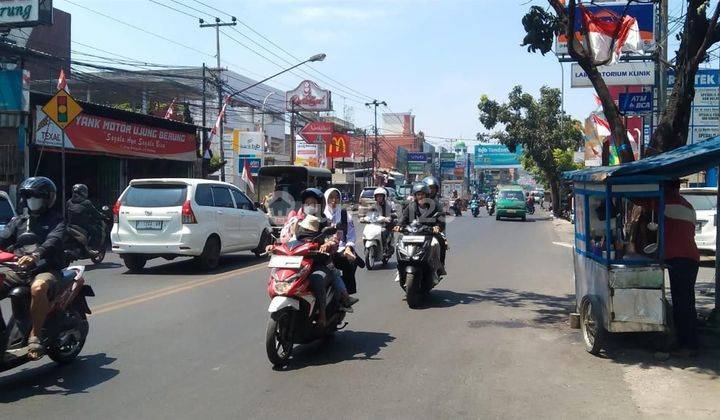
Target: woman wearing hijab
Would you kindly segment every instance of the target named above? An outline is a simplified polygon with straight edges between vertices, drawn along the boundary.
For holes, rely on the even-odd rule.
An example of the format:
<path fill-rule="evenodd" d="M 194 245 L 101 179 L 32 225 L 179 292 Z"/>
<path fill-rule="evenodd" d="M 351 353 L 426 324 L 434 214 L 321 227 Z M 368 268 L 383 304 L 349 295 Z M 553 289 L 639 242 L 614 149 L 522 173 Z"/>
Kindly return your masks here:
<path fill-rule="evenodd" d="M 323 215 L 327 219 L 327 223 L 337 229 L 336 239 L 338 244 L 338 250 L 334 262 L 335 266 L 343 272 L 342 276 L 349 294 L 356 294 L 356 283 L 355 274 L 357 267 L 357 257 L 354 249 L 356 238 L 355 228 L 352 219 L 341 205 L 341 194 L 339 190 L 335 188 L 331 188 L 325 191 L 325 202 L 326 204 Z"/>

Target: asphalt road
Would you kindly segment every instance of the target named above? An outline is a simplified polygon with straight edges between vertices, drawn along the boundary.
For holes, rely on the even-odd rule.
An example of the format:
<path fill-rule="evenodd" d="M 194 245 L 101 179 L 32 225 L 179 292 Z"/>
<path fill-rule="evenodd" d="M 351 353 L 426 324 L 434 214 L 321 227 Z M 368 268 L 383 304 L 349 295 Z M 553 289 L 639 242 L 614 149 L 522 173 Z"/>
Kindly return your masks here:
<path fill-rule="evenodd" d="M 525 418 L 635 417 L 640 414 L 623 377 L 622 363 L 593 357 L 584 352 L 578 333 L 567 326 L 567 314 L 573 305 L 570 249 L 552 244 L 558 240 L 551 221 L 538 214 L 526 222 L 498 221 L 482 212 L 481 218 L 461 217 L 449 223 L 448 277 L 435 289 L 426 308 L 411 311 L 402 299 L 402 290 L 394 281 L 393 261 L 387 269 L 359 272 L 359 302 L 347 328 L 330 341 L 298 348 L 288 370 L 273 371 L 264 352 L 264 336 L 267 317 L 266 262 L 241 254 L 222 258 L 223 268 L 211 274 L 198 272 L 188 261 L 154 261 L 143 274 L 127 274 L 116 258 L 100 267 L 92 267 L 87 276 L 98 296 L 91 301 L 90 336 L 80 359 L 72 366 L 58 367 L 46 359 L 0 375 L 0 418 L 197 419 L 202 418 Z"/>

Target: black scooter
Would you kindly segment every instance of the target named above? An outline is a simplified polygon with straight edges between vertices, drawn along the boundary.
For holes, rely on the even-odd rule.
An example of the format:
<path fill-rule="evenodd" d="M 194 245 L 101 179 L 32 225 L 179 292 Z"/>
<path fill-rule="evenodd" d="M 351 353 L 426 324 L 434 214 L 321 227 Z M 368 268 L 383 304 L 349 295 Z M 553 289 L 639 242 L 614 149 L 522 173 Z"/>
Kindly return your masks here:
<path fill-rule="evenodd" d="M 86 296 L 95 296 L 92 289 L 83 279 L 84 267 L 70 267 L 62 272 L 62 279 L 50 302 L 51 310 L 46 319 L 41 339 L 46 350 L 46 354 L 54 361 L 61 364 L 73 362 L 83 348 L 89 329 L 87 314 L 91 314 L 86 300 Z M 31 361 L 27 354 L 27 346 L 32 324 L 30 313 L 31 294 L 29 284 L 16 287 L 9 292 L 12 310 L 12 315 L 6 323 L 0 308 L 0 372 L 11 369 Z M 37 245 L 37 236 L 32 233 L 24 233 L 18 239 L 19 246 L 9 252 L 0 251 L 0 266 L 8 268 L 23 278 L 30 278 L 44 271 L 45 261 L 39 261 L 31 268 L 20 267 L 17 262 L 20 256 L 31 254 Z M 0 285 L 6 278 L 0 272 Z"/>
<path fill-rule="evenodd" d="M 100 238 L 93 238 L 85 227 L 74 225 L 68 225 L 68 233 L 70 238 L 66 246 L 66 264 L 70 264 L 73 261 L 84 259 L 89 259 L 96 264 L 100 264 L 104 259 L 111 242 L 110 238 L 110 234 L 113 224 L 113 216 L 108 206 L 103 206 L 101 210 L 103 218 L 96 230 Z M 96 244 L 97 248 L 93 250 L 89 244 Z M 92 255 L 89 251 L 91 250 L 95 251 Z"/>
<path fill-rule="evenodd" d="M 430 263 L 431 245 L 432 240 L 435 236 L 432 232 L 432 228 L 421 224 L 416 220 L 403 230 L 403 234 L 397 244 L 398 280 L 401 286 L 406 293 L 406 300 L 409 308 L 417 308 L 422 298 L 428 295 L 430 291 L 440 280 L 440 276 L 433 273 L 434 269 Z"/>

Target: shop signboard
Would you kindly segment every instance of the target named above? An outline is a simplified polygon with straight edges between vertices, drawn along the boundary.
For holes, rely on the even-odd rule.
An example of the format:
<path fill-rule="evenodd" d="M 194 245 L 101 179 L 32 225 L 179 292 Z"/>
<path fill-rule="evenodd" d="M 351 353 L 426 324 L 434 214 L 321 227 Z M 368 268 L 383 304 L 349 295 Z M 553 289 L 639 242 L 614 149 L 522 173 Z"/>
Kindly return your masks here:
<path fill-rule="evenodd" d="M 650 2 L 646 3 L 630 3 L 629 5 L 627 0 L 613 2 L 616 4 L 609 4 L 612 2 L 605 1 L 600 4 L 582 4 L 588 11 L 596 16 L 615 21 L 621 16 L 630 16 L 636 19 L 638 25 L 639 35 L 643 44 L 643 51 L 648 54 L 654 51 L 654 41 L 655 25 L 654 4 Z M 566 33 L 560 33 L 556 39 L 556 54 L 561 55 L 568 55 L 568 39 Z M 574 28 L 576 28 L 575 36 L 578 41 L 582 42 L 584 37 L 581 31 L 583 27 L 582 14 L 579 9 L 575 14 L 575 23 Z"/>
<path fill-rule="evenodd" d="M 245 162 L 247 161 L 249 164 L 252 176 L 258 176 L 260 167 L 262 166 L 262 159 L 253 155 L 247 155 L 239 154 L 237 157 L 238 166 L 237 167 L 239 175 L 243 172 Z"/>
<path fill-rule="evenodd" d="M 312 121 L 310 122 L 302 128 L 299 134 L 307 143 L 328 143 L 331 141 L 333 133 L 333 123 L 327 122 Z"/>
<path fill-rule="evenodd" d="M 298 166 L 313 167 L 320 167 L 319 152 L 319 144 L 313 144 L 298 140 L 295 146 L 296 149 L 294 166 Z"/>
<path fill-rule="evenodd" d="M 332 138 L 330 142 L 326 144 L 326 156 L 329 158 L 341 158 L 350 157 L 350 140 L 349 135 L 340 133 L 333 133 Z"/>
<path fill-rule="evenodd" d="M 81 113 L 65 127 L 65 147 L 70 150 L 79 150 L 106 154 L 186 161 L 195 161 L 197 154 L 197 145 L 194 133 L 183 132 L 158 128 L 140 124 L 126 122 L 110 118 Z M 37 106 L 36 111 L 34 144 L 41 146 L 56 147 L 62 147 L 62 129 L 44 112 L 42 107 Z"/>
<path fill-rule="evenodd" d="M 718 94 L 720 87 L 720 70 L 704 68 L 706 69 L 698 69 L 695 78 L 695 96 L 692 105 L 691 116 L 687 142 L 689 144 L 701 141 L 720 135 L 720 95 Z M 670 70 L 667 77 L 669 89 L 671 89 L 675 82 L 675 78 L 674 71 Z"/>
<path fill-rule="evenodd" d="M 0 111 L 19 111 L 23 110 L 23 76 L 21 70 L 17 69 L 18 70 L 4 70 L 0 71 Z"/>
<path fill-rule="evenodd" d="M 625 114 L 648 114 L 652 112 L 653 108 L 653 96 L 652 92 L 636 92 L 632 93 L 619 93 L 619 107 L 621 112 Z"/>
<path fill-rule="evenodd" d="M 653 85 L 655 76 L 655 66 L 653 62 L 649 61 L 647 62 L 622 62 L 609 66 L 599 66 L 598 70 L 601 74 L 607 86 L 632 85 Z M 592 88 L 592 83 L 584 70 L 577 63 L 573 63 L 571 67 L 571 88 Z"/>
<path fill-rule="evenodd" d="M 234 129 L 232 133 L 233 149 L 237 151 L 242 155 L 246 155 L 261 156 L 263 151 L 262 149 L 263 141 L 263 133 L 260 131 L 246 131 Z"/>
<path fill-rule="evenodd" d="M 306 111 L 318 112 L 323 111 L 332 111 L 331 93 L 329 90 L 325 90 L 319 87 L 315 82 L 308 80 L 303 80 L 296 89 L 286 92 L 286 109 L 293 112 Z"/>
<path fill-rule="evenodd" d="M 31 27 L 41 25 L 52 25 L 53 21 L 53 11 L 52 0 L 0 0 L 0 29 Z"/>
<path fill-rule="evenodd" d="M 454 153 L 442 152 L 444 153 L 440 153 L 440 159 L 443 161 L 454 161 L 455 159 L 455 153 Z"/>
<path fill-rule="evenodd" d="M 517 146 L 515 153 L 510 152 L 506 146 L 502 144 L 479 144 L 475 146 L 475 167 L 478 168 L 498 169 L 507 168 L 520 168 L 520 157 L 523 152 L 521 146 Z"/>
<path fill-rule="evenodd" d="M 408 152 L 407 157 L 407 161 L 410 162 L 415 162 L 424 163 L 428 162 L 428 156 L 426 153 L 420 152 Z"/>

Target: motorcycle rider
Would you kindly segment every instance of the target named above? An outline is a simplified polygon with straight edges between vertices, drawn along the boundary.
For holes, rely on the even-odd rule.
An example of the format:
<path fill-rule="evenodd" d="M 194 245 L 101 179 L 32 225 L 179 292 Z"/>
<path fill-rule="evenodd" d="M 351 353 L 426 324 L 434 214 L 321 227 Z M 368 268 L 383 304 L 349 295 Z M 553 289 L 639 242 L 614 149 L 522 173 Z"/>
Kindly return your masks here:
<path fill-rule="evenodd" d="M 67 214 L 67 224 L 70 231 L 69 233 L 77 239 L 79 243 L 83 245 L 90 256 L 93 257 L 98 254 L 97 248 L 104 245 L 97 243 L 100 236 L 98 227 L 105 216 L 97 210 L 93 204 L 88 198 L 89 192 L 88 187 L 84 184 L 75 184 L 72 190 L 72 196 L 67 202 L 66 208 Z M 74 229 L 75 225 L 85 231 L 85 238 L 73 234 L 78 232 Z"/>
<path fill-rule="evenodd" d="M 413 183 L 412 194 L 415 200 L 405 208 L 398 224 L 393 230 L 397 232 L 411 224 L 413 221 L 417 220 L 423 225 L 431 227 L 434 237 L 431 243 L 431 256 L 430 261 L 433 266 L 437 268 L 436 275 L 438 276 L 446 274 L 444 263 L 441 258 L 442 240 L 441 234 L 445 231 L 445 216 L 444 212 L 438 210 L 433 204 L 433 200 L 429 198 L 429 189 L 425 183 Z"/>
<path fill-rule="evenodd" d="M 347 210 L 342 208 L 340 191 L 336 188 L 329 188 L 324 194 L 326 205 L 324 209 L 323 216 L 327 219 L 327 223 L 337 229 L 335 237 L 338 242 L 338 251 L 335 255 L 334 260 L 335 267 L 342 271 L 342 279 L 348 293 L 353 295 L 357 290 L 355 275 L 358 265 L 358 259 L 355 250 L 356 234 L 353 220 L 349 215 Z"/>
<path fill-rule="evenodd" d="M 427 176 L 422 181 L 428 188 L 428 196 L 434 203 L 433 205 L 437 212 L 442 212 L 443 208 L 440 196 L 439 185 L 439 181 L 433 176 Z M 446 254 L 449 247 L 447 239 L 444 233 L 444 227 L 442 232 L 439 236 L 441 247 L 441 260 L 444 267 L 445 264 Z"/>
<path fill-rule="evenodd" d="M 395 227 L 397 215 L 394 203 L 387 201 L 387 191 L 384 187 L 379 187 L 374 190 L 375 208 L 379 216 L 389 218 L 390 220 L 383 229 L 381 234 L 383 242 L 387 247 L 392 245 L 391 241 L 388 241 L 391 232 Z"/>
<path fill-rule="evenodd" d="M 17 244 L 19 237 L 25 233 L 32 233 L 38 236 L 38 243 L 34 252 L 30 255 L 21 256 L 18 261 L 18 265 L 23 268 L 31 268 L 42 259 L 46 262 L 45 271 L 37 274 L 31 279 L 24 279 L 14 272 L 5 272 L 5 280 L 0 287 L 0 299 L 4 298 L 15 287 L 29 283 L 31 290 L 31 301 L 30 312 L 32 320 L 32 329 L 29 335 L 28 346 L 28 357 L 35 360 L 44 356 L 45 349 L 39 337 L 46 317 L 51 309 L 49 299 L 55 292 L 61 277 L 61 271 L 64 265 L 64 256 L 65 224 L 60 213 L 51 209 L 55 202 L 57 193 L 56 185 L 47 177 L 31 177 L 22 182 L 18 190 L 22 205 L 29 211 L 12 219 L 0 233 L 0 249 L 6 249 Z"/>

